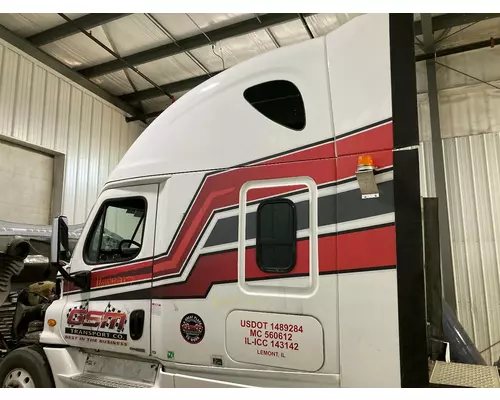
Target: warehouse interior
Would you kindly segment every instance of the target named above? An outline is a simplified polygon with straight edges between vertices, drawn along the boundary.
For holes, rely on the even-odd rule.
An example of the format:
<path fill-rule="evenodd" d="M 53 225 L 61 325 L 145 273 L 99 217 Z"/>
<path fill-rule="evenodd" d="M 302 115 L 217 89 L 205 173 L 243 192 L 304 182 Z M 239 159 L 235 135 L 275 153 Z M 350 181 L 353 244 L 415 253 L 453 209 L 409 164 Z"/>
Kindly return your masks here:
<path fill-rule="evenodd" d="M 170 105 L 202 82 L 239 63 L 271 50 L 323 36 L 362 14 L 92 14 L 0 14 L 0 187 L 9 187 L 0 194 L 0 222 L 46 226 L 59 214 L 67 215 L 70 225 L 82 226 L 110 173 L 137 138 Z M 488 365 L 500 360 L 500 72 L 494 67 L 500 58 L 500 14 L 444 14 L 414 14 L 415 52 L 421 166 L 420 177 L 421 195 L 440 199 L 443 294 Z"/>

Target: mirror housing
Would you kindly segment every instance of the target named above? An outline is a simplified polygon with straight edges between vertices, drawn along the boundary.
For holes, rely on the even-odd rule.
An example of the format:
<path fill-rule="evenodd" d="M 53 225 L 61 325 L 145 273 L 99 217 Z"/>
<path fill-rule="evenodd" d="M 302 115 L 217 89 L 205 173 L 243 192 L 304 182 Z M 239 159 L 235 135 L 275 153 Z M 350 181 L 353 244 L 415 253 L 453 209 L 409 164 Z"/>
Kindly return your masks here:
<path fill-rule="evenodd" d="M 70 261 L 69 242 L 69 234 L 68 221 L 67 217 L 63 216 L 58 217 L 54 218 L 52 227 L 51 246 L 51 263 L 61 266 L 66 263 Z"/>

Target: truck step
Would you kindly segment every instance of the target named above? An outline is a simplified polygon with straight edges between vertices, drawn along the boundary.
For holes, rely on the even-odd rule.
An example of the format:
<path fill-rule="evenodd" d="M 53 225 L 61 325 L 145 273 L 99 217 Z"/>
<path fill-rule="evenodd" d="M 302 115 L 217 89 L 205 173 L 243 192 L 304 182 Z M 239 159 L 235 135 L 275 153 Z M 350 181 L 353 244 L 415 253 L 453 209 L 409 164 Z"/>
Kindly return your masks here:
<path fill-rule="evenodd" d="M 84 373 L 70 377 L 70 381 L 71 381 L 77 384 L 83 384 L 86 386 L 96 387 L 111 388 L 151 388 L 154 386 L 152 384 L 145 382 L 125 380 L 114 377 L 107 376 L 103 376 L 98 374 L 92 373 Z"/>
<path fill-rule="evenodd" d="M 500 387 L 500 376 L 497 368 L 492 366 L 474 365 L 458 363 L 449 363 L 441 361 L 437 361 L 432 369 L 430 380 L 430 385 L 457 387 L 480 388 L 496 388 Z"/>

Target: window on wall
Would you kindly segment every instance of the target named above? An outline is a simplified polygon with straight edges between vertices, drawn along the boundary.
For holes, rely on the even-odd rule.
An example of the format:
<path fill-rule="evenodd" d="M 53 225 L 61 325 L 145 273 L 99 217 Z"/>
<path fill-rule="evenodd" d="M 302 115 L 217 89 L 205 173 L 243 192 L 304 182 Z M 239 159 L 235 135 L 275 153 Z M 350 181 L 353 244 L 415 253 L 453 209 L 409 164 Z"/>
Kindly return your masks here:
<path fill-rule="evenodd" d="M 292 82 L 284 80 L 276 80 L 263 83 L 250 87 L 244 91 L 244 98 L 258 111 L 266 117 L 275 122 L 290 129 L 298 131 L 304 129 L 306 122 L 306 118 L 304 104 L 302 96 L 298 88 Z"/>
<path fill-rule="evenodd" d="M 256 262 L 258 266 L 262 271 L 272 273 L 283 273 L 291 271 L 294 267 L 296 263 L 296 233 L 297 229 L 296 214 L 296 209 L 294 203 L 287 199 L 275 199 L 262 202 L 259 206 L 257 212 Z"/>
<path fill-rule="evenodd" d="M 140 252 L 142 244 L 146 212 L 146 201 L 142 198 L 125 198 L 106 201 L 102 206 L 88 236 L 89 240 L 86 247 L 84 256 L 86 262 L 90 264 L 100 264 L 117 262 L 130 260 L 136 257 Z"/>

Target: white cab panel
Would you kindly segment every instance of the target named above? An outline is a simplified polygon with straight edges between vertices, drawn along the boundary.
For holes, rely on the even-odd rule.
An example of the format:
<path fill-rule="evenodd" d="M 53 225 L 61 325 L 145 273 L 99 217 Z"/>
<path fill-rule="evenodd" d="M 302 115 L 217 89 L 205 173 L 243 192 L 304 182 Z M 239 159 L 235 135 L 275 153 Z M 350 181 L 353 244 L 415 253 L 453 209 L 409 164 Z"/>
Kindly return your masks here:
<path fill-rule="evenodd" d="M 337 136 L 391 117 L 392 112 L 390 52 L 389 33 L 389 14 L 370 14 L 358 17 L 326 37 L 326 43 L 328 55 L 328 65 L 335 132 Z"/>

